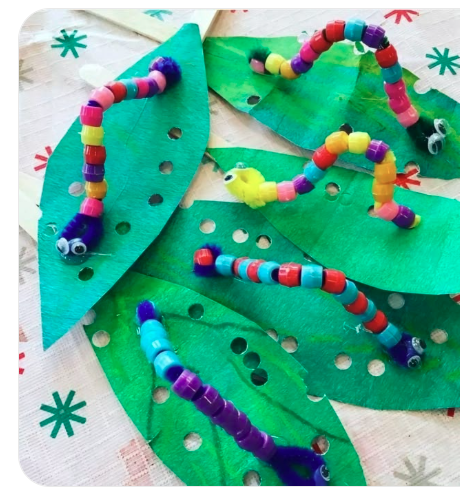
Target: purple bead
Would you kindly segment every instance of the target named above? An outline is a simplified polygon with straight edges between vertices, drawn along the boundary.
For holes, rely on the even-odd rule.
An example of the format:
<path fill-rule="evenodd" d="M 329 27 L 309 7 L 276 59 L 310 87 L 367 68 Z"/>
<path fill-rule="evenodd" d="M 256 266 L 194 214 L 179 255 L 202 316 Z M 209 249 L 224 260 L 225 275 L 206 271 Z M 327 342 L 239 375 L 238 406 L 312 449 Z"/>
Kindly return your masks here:
<path fill-rule="evenodd" d="M 272 458 L 276 451 L 276 446 L 272 437 L 264 432 L 261 432 L 263 442 L 261 447 L 252 452 L 254 456 L 264 461 L 268 461 Z"/>
<path fill-rule="evenodd" d="M 298 54 L 292 58 L 290 62 L 292 70 L 297 74 L 301 74 L 305 73 L 310 70 L 313 65 L 313 63 L 307 63 L 303 61 L 300 55 L 301 54 Z"/>
<path fill-rule="evenodd" d="M 211 419 L 213 423 L 222 427 L 225 428 L 225 425 L 231 425 L 237 418 L 237 410 L 231 401 L 224 400 L 224 405 L 221 410 L 212 416 L 211 415 Z"/>
<path fill-rule="evenodd" d="M 309 192 L 313 190 L 314 189 L 314 185 L 302 174 L 296 176 L 293 180 L 294 187 L 297 193 L 300 194 L 304 194 Z"/>
<path fill-rule="evenodd" d="M 379 26 L 375 25 L 368 25 L 365 29 L 362 39 L 363 43 L 367 45 L 368 47 L 376 49 L 378 48 L 385 35 L 385 30 Z"/>
<path fill-rule="evenodd" d="M 184 370 L 179 377 L 172 386 L 172 390 L 180 397 L 186 400 L 190 401 L 194 396 L 200 388 L 202 386 L 202 382 L 198 376 L 188 370 Z"/>
<path fill-rule="evenodd" d="M 414 223 L 415 219 L 415 213 L 409 208 L 400 204 L 398 214 L 392 221 L 394 223 L 399 227 L 404 228 L 408 228 Z"/>
<path fill-rule="evenodd" d="M 380 163 L 384 158 L 386 154 L 389 149 L 389 145 L 388 145 L 382 141 L 372 140 L 368 147 L 365 155 L 367 159 L 376 163 Z"/>
<path fill-rule="evenodd" d="M 229 420 L 222 426 L 225 431 L 230 435 L 234 437 L 248 425 L 251 425 L 247 417 L 242 411 L 236 410 L 236 414 L 229 418 Z M 248 427 L 245 428 L 249 431 Z"/>
<path fill-rule="evenodd" d="M 204 414 L 208 416 L 211 416 L 219 411 L 224 405 L 224 401 L 217 390 L 210 385 L 205 385 L 203 389 L 202 394 L 197 398 L 193 400 L 195 407 Z"/>
<path fill-rule="evenodd" d="M 86 181 L 93 182 L 101 182 L 104 180 L 105 170 L 104 165 L 93 165 L 85 163 L 82 172 L 84 177 Z"/>
<path fill-rule="evenodd" d="M 149 85 L 149 91 L 146 96 L 148 98 L 152 97 L 155 95 L 159 92 L 159 88 L 157 83 L 154 79 L 150 78 L 147 78 L 147 81 Z"/>
<path fill-rule="evenodd" d="M 264 440 L 262 436 L 262 432 L 254 426 L 252 425 L 250 430 L 247 435 L 243 438 L 238 440 L 237 443 L 240 448 L 247 451 L 253 452 L 261 448 Z"/>
<path fill-rule="evenodd" d="M 238 415 L 236 428 L 237 428 L 236 432 L 233 436 L 237 442 L 240 439 L 242 439 L 248 435 L 252 425 L 246 414 L 244 412 L 238 411 Z"/>

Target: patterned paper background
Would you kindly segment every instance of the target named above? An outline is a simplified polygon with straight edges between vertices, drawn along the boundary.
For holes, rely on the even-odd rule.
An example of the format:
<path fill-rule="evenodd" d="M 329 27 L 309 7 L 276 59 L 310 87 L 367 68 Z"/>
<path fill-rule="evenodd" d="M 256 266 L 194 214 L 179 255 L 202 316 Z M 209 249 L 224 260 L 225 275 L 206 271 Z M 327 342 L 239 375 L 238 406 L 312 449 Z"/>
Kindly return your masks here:
<path fill-rule="evenodd" d="M 19 437 L 21 466 L 27 476 L 37 483 L 49 485 L 105 485 L 132 486 L 181 484 L 178 480 L 159 460 L 139 435 L 113 394 L 80 324 L 48 351 L 42 350 L 38 286 L 37 245 L 23 230 L 19 232 Z M 116 75 L 154 48 L 155 42 L 80 11 L 46 10 L 35 13 L 24 22 L 19 37 L 19 170 L 38 178 L 45 178 L 47 159 L 79 112 L 79 107 L 86 99 L 90 87 L 79 76 L 79 70 L 88 63 L 101 65 Z M 330 10 L 234 10 L 222 12 L 209 34 L 221 36 L 239 35 L 262 36 L 300 35 L 318 28 L 333 18 L 346 18 L 357 15 L 370 22 L 384 26 L 398 50 L 403 65 L 421 78 L 417 88 L 423 91 L 433 86 L 460 102 L 460 10 Z M 443 485 L 456 486 L 460 484 L 459 460 L 460 414 L 453 409 L 425 412 L 379 412 L 334 402 L 334 406 L 357 449 L 369 484 L 384 485 Z M 238 113 L 211 92 L 210 99 L 212 131 L 232 144 L 302 154 L 300 150 L 274 134 L 247 115 Z M 227 199 L 219 184 L 221 176 L 210 164 L 203 164 L 183 204 L 188 205 L 195 199 Z M 410 189 L 460 199 L 460 181 L 418 180 L 415 168 L 407 168 L 407 174 L 398 175 L 400 184 Z M 147 9 L 143 13 L 178 27 L 192 16 L 192 10 Z"/>

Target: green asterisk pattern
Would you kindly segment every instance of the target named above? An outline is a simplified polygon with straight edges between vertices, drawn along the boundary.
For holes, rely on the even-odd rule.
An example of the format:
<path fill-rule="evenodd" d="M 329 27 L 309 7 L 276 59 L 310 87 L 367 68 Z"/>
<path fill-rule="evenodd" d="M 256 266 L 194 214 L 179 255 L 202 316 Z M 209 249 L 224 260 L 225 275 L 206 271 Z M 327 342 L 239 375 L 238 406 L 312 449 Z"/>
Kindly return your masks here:
<path fill-rule="evenodd" d="M 71 35 L 67 34 L 66 29 L 61 30 L 62 37 L 52 37 L 59 43 L 51 45 L 52 48 L 60 48 L 64 50 L 61 53 L 61 57 L 65 57 L 69 51 L 70 51 L 76 59 L 80 56 L 77 51 L 77 47 L 85 49 L 87 46 L 79 42 L 83 39 L 87 38 L 87 36 L 83 35 L 76 37 L 77 31 L 75 29 Z"/>
<path fill-rule="evenodd" d="M 431 54 L 426 54 L 426 58 L 430 58 L 435 60 L 435 62 L 429 65 L 428 68 L 432 69 L 440 65 L 440 70 L 439 74 L 444 75 L 447 68 L 453 75 L 457 74 L 453 67 L 460 68 L 460 64 L 454 62 L 460 58 L 460 56 L 456 55 L 449 57 L 449 49 L 445 48 L 442 55 L 439 50 L 434 47 L 433 50 L 436 54 L 436 56 Z"/>
<path fill-rule="evenodd" d="M 160 21 L 164 21 L 163 16 L 164 15 L 172 15 L 172 11 L 166 10 L 148 10 L 144 11 L 144 13 L 152 17 L 157 17 Z"/>
<path fill-rule="evenodd" d="M 43 427 L 51 423 L 56 422 L 50 435 L 52 438 L 56 438 L 62 426 L 64 427 L 68 437 L 74 436 L 74 433 L 71 422 L 72 421 L 82 424 L 86 423 L 86 418 L 76 415 L 74 412 L 86 406 L 85 400 L 72 406 L 71 404 L 75 395 L 75 391 L 71 390 L 63 403 L 58 392 L 53 392 L 53 398 L 55 402 L 55 407 L 43 404 L 41 405 L 40 410 L 53 414 L 46 419 L 40 422 L 39 426 Z"/>

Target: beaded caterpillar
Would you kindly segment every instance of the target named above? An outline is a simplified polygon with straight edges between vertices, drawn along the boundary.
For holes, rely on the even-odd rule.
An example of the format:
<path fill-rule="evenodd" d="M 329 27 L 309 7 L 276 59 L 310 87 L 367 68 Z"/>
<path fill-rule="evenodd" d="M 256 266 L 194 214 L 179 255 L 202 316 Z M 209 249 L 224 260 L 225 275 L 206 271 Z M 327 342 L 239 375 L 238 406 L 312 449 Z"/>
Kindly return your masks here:
<path fill-rule="evenodd" d="M 292 262 L 281 264 L 272 261 L 256 260 L 245 257 L 239 258 L 229 255 L 223 255 L 220 248 L 214 245 L 205 245 L 194 253 L 194 273 L 200 277 L 221 276 L 238 278 L 245 282 L 260 283 L 268 285 L 274 285 L 279 284 L 286 287 L 295 287 L 299 286 L 309 289 L 320 289 L 332 295 L 348 312 L 357 316 L 361 321 L 366 331 L 373 333 L 381 345 L 388 354 L 396 363 L 405 368 L 414 369 L 421 366 L 426 344 L 423 340 L 401 331 L 394 325 L 390 323 L 384 313 L 376 308 L 375 304 L 359 291 L 355 284 L 346 278 L 345 274 L 338 270 L 324 268 L 315 264 L 303 265 Z"/>
<path fill-rule="evenodd" d="M 310 39 L 303 44 L 298 54 L 289 61 L 285 60 L 281 55 L 273 53 L 266 49 L 257 49 L 250 53 L 249 62 L 253 71 L 260 74 L 280 75 L 287 79 L 294 79 L 309 71 L 322 53 L 330 49 L 333 43 L 347 40 L 355 42 L 360 40 L 369 47 L 375 49 L 375 57 L 381 69 L 385 91 L 389 98 L 388 102 L 398 121 L 406 130 L 417 146 L 421 149 L 435 155 L 441 151 L 444 145 L 444 140 L 448 132 L 448 123 L 442 119 L 431 119 L 420 115 L 416 108 L 412 105 L 406 90 L 406 86 L 402 78 L 402 68 L 398 61 L 397 51 L 385 35 L 385 31 L 382 27 L 375 25 L 367 25 L 363 20 L 351 19 L 346 22 L 342 20 L 335 20 L 328 23 L 325 29 L 316 32 Z"/>
<path fill-rule="evenodd" d="M 107 183 L 104 178 L 105 172 L 104 165 L 106 158 L 106 148 L 102 145 L 104 133 L 102 126 L 103 112 L 110 108 L 114 103 L 118 103 L 124 100 L 150 98 L 159 93 L 163 93 L 167 87 L 171 86 L 181 79 L 181 68 L 172 58 L 166 57 L 154 58 L 149 67 L 149 73 L 148 77 L 127 79 L 111 82 L 104 86 L 93 91 L 87 104 L 81 107 L 80 118 L 82 125 L 81 140 L 84 145 L 84 165 L 82 170 L 85 181 L 86 197 L 80 206 L 80 210 L 64 228 L 56 243 L 56 247 L 62 259 L 71 264 L 78 264 L 86 260 L 90 252 L 99 242 L 103 233 L 102 215 L 104 207 L 102 201 L 107 192 Z"/>
<path fill-rule="evenodd" d="M 172 384 L 171 390 L 184 400 L 192 402 L 197 409 L 209 418 L 212 423 L 222 428 L 225 432 L 233 437 L 241 449 L 251 452 L 255 457 L 271 465 L 283 483 L 289 486 L 325 486 L 330 478 L 328 469 L 322 456 L 307 448 L 284 446 L 277 446 L 272 436 L 260 430 L 252 424 L 246 414 L 236 408 L 232 402 L 222 398 L 217 390 L 210 385 L 203 384 L 200 378 L 191 371 L 185 368 L 176 354 L 161 321 L 161 313 L 152 301 L 144 301 L 138 304 L 136 312 L 136 319 L 139 329 L 141 347 L 149 362 L 153 365 L 156 375 Z M 294 465 L 306 468 L 310 475 L 308 479 L 294 469 Z"/>
<path fill-rule="evenodd" d="M 236 168 L 226 173 L 224 177 L 224 184 L 229 192 L 252 208 L 259 208 L 270 202 L 276 201 L 285 202 L 294 200 L 298 194 L 303 194 L 311 192 L 315 186 L 326 174 L 327 169 L 334 164 L 338 156 L 346 151 L 356 154 L 365 154 L 366 158 L 375 163 L 375 178 L 372 189 L 374 200 L 374 210 L 376 215 L 383 220 L 391 221 L 400 228 L 411 229 L 419 225 L 421 217 L 417 215 L 408 207 L 400 205 L 393 201 L 394 185 L 397 173 L 394 154 L 383 141 L 371 140 L 369 134 L 362 132 L 353 132 L 349 134 L 345 129 L 333 133 L 326 138 L 325 144 L 314 152 L 312 159 L 306 166 L 303 173 L 296 176 L 293 180 L 280 183 L 272 182 L 266 182 L 262 174 L 254 168 L 248 168 L 242 163 L 238 163 Z"/>

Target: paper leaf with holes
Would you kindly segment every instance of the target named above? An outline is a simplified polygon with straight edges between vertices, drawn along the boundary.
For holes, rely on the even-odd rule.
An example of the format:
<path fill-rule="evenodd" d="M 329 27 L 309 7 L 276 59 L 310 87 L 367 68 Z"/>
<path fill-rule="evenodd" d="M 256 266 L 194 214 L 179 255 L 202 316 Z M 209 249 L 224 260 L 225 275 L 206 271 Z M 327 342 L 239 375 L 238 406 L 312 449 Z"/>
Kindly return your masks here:
<path fill-rule="evenodd" d="M 372 137 L 386 141 L 398 156 L 398 168 L 402 172 L 406 163 L 412 161 L 419 165 L 422 175 L 449 179 L 460 176 L 459 150 L 460 112 L 457 102 L 436 90 L 420 95 L 413 90 L 417 77 L 408 70 L 404 70 L 404 77 L 411 100 L 426 115 L 432 118 L 445 118 L 453 128 L 441 155 L 434 157 L 416 148 L 406 132 L 400 125 L 388 105 L 380 70 L 373 54 L 355 55 L 351 44 L 336 44 L 319 59 L 308 73 L 295 80 L 285 80 L 280 77 L 264 76 L 252 72 L 248 63 L 249 53 L 255 48 L 265 47 L 289 59 L 299 51 L 300 45 L 295 37 L 267 38 L 233 37 L 229 38 L 207 38 L 204 45 L 208 85 L 237 109 L 249 114 L 282 136 L 303 148 L 313 150 L 321 146 L 328 135 L 346 122 L 356 130 L 368 132 Z M 340 159 L 372 170 L 372 163 L 364 159 L 356 160 L 353 155 L 343 155 Z"/>
<path fill-rule="evenodd" d="M 45 348 L 51 345 L 71 328 L 93 304 L 109 290 L 156 237 L 178 204 L 194 174 L 205 149 L 209 133 L 208 97 L 201 41 L 198 26 L 187 23 L 176 35 L 128 69 L 119 78 L 145 76 L 150 62 L 154 57 L 162 55 L 172 56 L 181 65 L 183 77 L 181 81 L 162 95 L 145 100 L 133 100 L 113 105 L 104 116 L 105 144 L 107 148 L 106 178 L 110 187 L 105 200 L 104 235 L 95 253 L 81 267 L 63 263 L 55 249 L 55 231 L 59 233 L 77 211 L 83 196 L 76 198 L 69 193 L 69 184 L 82 181 L 82 145 L 80 139 L 81 124 L 77 119 L 54 152 L 48 164 L 41 205 L 43 215 L 39 224 L 39 255 L 43 341 Z M 182 136 L 176 139 L 168 133 L 172 128 L 180 128 Z M 162 163 L 172 162 L 172 172 L 165 174 Z"/>
<path fill-rule="evenodd" d="M 193 276 L 191 272 L 194 251 L 207 242 L 221 244 L 224 253 L 279 262 L 307 263 L 302 251 L 285 238 L 259 213 L 241 204 L 209 202 L 195 202 L 190 208 L 177 210 L 157 241 L 153 243 L 136 264 L 134 269 L 153 276 L 186 286 L 210 298 L 256 322 L 263 329 L 276 331 L 279 342 L 297 359 L 308 372 L 307 382 L 309 394 L 320 396 L 327 394 L 331 399 L 376 409 L 419 410 L 460 406 L 460 329 L 459 325 L 460 307 L 448 296 L 433 296 L 409 294 L 397 295 L 359 284 L 358 286 L 388 317 L 391 322 L 426 341 L 428 345 L 424 366 L 419 370 L 408 370 L 391 363 L 372 335 L 365 332 L 358 319 L 350 314 L 331 296 L 319 290 L 265 286 L 222 277 L 205 279 Z M 215 231 L 208 235 L 196 233 L 202 219 L 211 219 L 215 224 Z M 231 235 L 238 229 L 245 229 L 247 240 L 236 244 Z M 368 366 L 373 373 L 375 361 L 385 370 L 383 375 L 375 377 L 368 373 Z M 340 367 L 351 366 L 345 370 L 339 370 L 335 365 L 336 360 Z"/>
<path fill-rule="evenodd" d="M 157 377 L 141 349 L 134 319 L 137 304 L 142 300 L 150 299 L 160 306 L 170 340 L 185 366 L 199 374 L 202 380 L 218 389 L 222 396 L 234 402 L 235 406 L 245 412 L 257 427 L 276 437 L 277 443 L 308 447 L 317 442 L 319 446 L 329 443 L 325 458 L 332 475 L 331 483 L 335 485 L 363 485 L 365 481 L 358 457 L 343 427 L 327 399 L 317 402 L 311 401 L 307 396 L 309 378 L 305 370 L 254 323 L 221 305 L 186 288 L 134 272 L 128 272 L 95 307 L 96 321 L 84 329 L 90 339 L 103 332 L 110 335 L 110 341 L 106 347 L 95 347 L 95 351 L 115 393 L 133 422 L 158 456 L 185 484 L 203 486 L 242 485 L 244 477 L 251 471 L 257 472 L 263 485 L 279 485 L 280 481 L 270 467 L 238 447 L 232 437 L 214 425 L 190 403 L 172 393 L 163 404 L 154 402 L 160 397 L 158 388 L 169 388 L 169 384 Z"/>
<path fill-rule="evenodd" d="M 400 229 L 392 223 L 368 216 L 368 208 L 373 205 L 372 188 L 373 178 L 367 174 L 332 166 L 324 178 L 311 193 L 301 195 L 294 201 L 285 203 L 273 202 L 260 209 L 264 216 L 286 237 L 308 254 L 325 266 L 342 270 L 352 279 L 384 290 L 428 294 L 444 294 L 458 292 L 460 288 L 460 262 L 458 258 L 460 237 L 460 205 L 459 201 L 407 191 L 399 188 L 395 188 L 395 200 L 411 208 L 423 218 L 421 224 L 413 230 Z M 303 171 L 304 158 L 277 153 L 241 148 L 209 149 L 209 152 L 225 171 L 232 169 L 238 161 L 244 161 L 249 166 L 258 169 L 268 181 L 290 180 Z M 324 189 L 331 182 L 335 183 L 341 191 L 332 198 Z M 360 155 L 355 155 L 356 160 L 360 160 Z"/>

